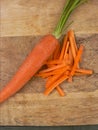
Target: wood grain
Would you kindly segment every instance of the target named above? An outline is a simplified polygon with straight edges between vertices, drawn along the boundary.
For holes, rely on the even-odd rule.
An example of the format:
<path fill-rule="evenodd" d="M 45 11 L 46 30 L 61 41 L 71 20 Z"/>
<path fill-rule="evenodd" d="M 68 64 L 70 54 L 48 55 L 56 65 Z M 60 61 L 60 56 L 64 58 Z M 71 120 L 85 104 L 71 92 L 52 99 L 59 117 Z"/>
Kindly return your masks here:
<path fill-rule="evenodd" d="M 4 103 L 0 105 L 0 125 L 5 125 L 3 126 L 9 125 L 26 126 L 30 125 L 31 126 L 49 126 L 72 125 L 79 125 L 98 124 L 98 63 L 98 21 L 97 23 L 98 15 L 98 0 L 89 0 L 88 2 L 76 9 L 70 18 L 68 22 L 73 20 L 75 22 L 69 27 L 76 31 L 75 32 L 78 44 L 84 44 L 85 48 L 82 60 L 81 67 L 89 69 L 93 69 L 94 73 L 92 76 L 88 76 L 74 77 L 74 81 L 72 84 L 64 82 L 60 85 L 66 93 L 66 97 L 60 97 L 55 90 L 51 95 L 47 97 L 43 95 L 45 80 L 38 78 L 33 77 L 24 87 L 23 89 Z M 50 0 L 48 3 L 47 0 L 0 0 L 1 4 L 1 21 L 0 19 L 1 26 L 0 37 L 1 35 L 0 42 L 0 89 L 2 89 L 5 84 L 9 81 L 20 65 L 25 58 L 41 37 L 46 34 L 52 32 L 56 24 L 57 23 L 63 7 L 66 0 Z"/>
<path fill-rule="evenodd" d="M 74 82 L 72 84 L 64 82 L 62 83 L 62 87 L 66 93 L 66 97 L 60 97 L 56 91 L 55 91 L 49 96 L 48 97 L 43 95 L 45 81 L 40 78 L 36 78 L 34 77 L 27 83 L 23 89 L 4 103 L 0 105 L 0 125 L 17 125 L 21 126 L 25 125 L 25 126 L 29 125 L 44 126 L 42 125 L 48 126 L 71 125 L 98 124 L 98 66 L 97 68 L 98 62 L 98 42 L 97 44 L 98 38 L 98 34 L 94 34 L 89 36 L 83 35 L 80 36 L 82 37 L 77 37 L 77 41 L 78 45 L 80 43 L 84 44 L 85 48 L 84 53 L 82 58 L 83 60 L 81 67 L 85 68 L 92 69 L 94 70 L 94 74 L 91 76 L 86 76 L 76 77 L 74 78 Z M 0 83 L 1 83 L 0 88 L 2 88 L 10 79 L 16 71 L 20 65 L 27 55 L 29 53 L 41 36 L 37 37 L 6 37 L 1 38 L 0 55 L 1 62 Z"/>
<path fill-rule="evenodd" d="M 1 36 L 29 36 L 33 35 L 34 36 L 39 35 L 43 35 L 52 32 L 59 19 L 63 7 L 66 1 L 67 0 L 49 0 L 49 2 L 47 2 L 48 0 L 25 0 L 0 0 L 1 2 Z M 70 21 L 74 21 L 71 27 L 73 29 L 77 32 L 75 33 L 94 33 L 98 32 L 98 21 L 97 23 L 98 15 L 98 8 L 97 10 L 98 4 L 98 0 L 88 0 L 88 2 L 83 5 L 80 6 L 82 7 L 77 8 L 71 16 L 69 20 Z"/>

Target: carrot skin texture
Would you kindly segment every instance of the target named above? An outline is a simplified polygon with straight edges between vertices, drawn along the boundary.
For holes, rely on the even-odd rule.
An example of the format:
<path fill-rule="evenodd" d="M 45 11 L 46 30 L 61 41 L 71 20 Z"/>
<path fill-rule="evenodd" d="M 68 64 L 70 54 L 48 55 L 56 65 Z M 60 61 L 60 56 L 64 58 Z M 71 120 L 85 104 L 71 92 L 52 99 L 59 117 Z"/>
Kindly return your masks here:
<path fill-rule="evenodd" d="M 40 68 L 53 52 L 56 48 L 58 44 L 58 40 L 52 35 L 51 34 L 44 36 L 34 48 L 31 52 L 27 57 L 16 73 L 12 78 L 8 84 L 0 91 L 0 103 L 4 102 L 7 99 L 11 96 L 13 95 L 23 87 L 31 78 Z"/>

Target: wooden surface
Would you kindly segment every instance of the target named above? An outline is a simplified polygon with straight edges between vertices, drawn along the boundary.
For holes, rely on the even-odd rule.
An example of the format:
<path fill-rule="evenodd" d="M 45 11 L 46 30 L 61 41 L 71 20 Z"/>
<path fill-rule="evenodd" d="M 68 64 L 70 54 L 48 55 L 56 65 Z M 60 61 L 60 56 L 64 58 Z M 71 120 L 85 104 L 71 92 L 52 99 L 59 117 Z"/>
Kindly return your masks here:
<path fill-rule="evenodd" d="M 67 0 L 49 0 L 49 3 L 48 0 L 0 0 L 1 2 L 1 36 L 30 36 L 34 35 L 34 36 L 47 34 L 52 32 L 59 19 L 59 17 L 66 1 Z M 98 0 L 88 0 L 88 3 L 86 3 L 80 7 L 76 9 L 70 18 L 69 21 L 74 21 L 71 27 L 77 32 L 80 33 L 97 33 L 98 31 Z"/>
<path fill-rule="evenodd" d="M 45 80 L 38 78 L 33 77 L 24 87 L 23 89 L 4 103 L 0 105 L 0 125 L 33 125 L 40 126 L 47 125 L 51 126 L 51 125 L 55 126 L 62 125 L 79 125 L 94 124 L 98 124 L 98 64 L 98 20 L 97 22 L 98 17 L 97 13 L 98 1 L 96 0 L 89 0 L 89 1 L 77 9 L 70 18 L 69 20 L 74 20 L 73 26 L 69 27 L 75 30 L 75 31 L 78 44 L 82 43 L 85 47 L 82 64 L 80 65 L 84 68 L 93 69 L 95 73 L 91 76 L 74 77 L 74 81 L 72 84 L 64 82 L 62 83 L 62 87 L 66 93 L 66 97 L 60 97 L 56 91 L 47 97 L 43 95 Z M 61 12 L 63 6 L 66 0 L 59 0 L 55 1 L 51 0 L 47 4 L 47 0 L 28 0 L 30 1 L 24 0 L 1 0 L 1 26 L 0 59 L 0 89 L 2 89 L 5 84 L 9 81 L 27 55 L 31 50 L 37 42 L 44 34 L 52 32 L 53 29 L 57 22 Z"/>

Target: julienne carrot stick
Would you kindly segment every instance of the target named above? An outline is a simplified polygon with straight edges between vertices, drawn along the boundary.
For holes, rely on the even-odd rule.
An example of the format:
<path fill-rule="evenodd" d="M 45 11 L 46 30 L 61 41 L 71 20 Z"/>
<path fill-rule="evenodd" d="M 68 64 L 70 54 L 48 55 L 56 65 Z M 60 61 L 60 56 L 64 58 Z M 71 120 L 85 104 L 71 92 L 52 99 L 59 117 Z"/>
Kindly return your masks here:
<path fill-rule="evenodd" d="M 52 76 L 50 77 L 49 77 L 46 83 L 46 88 L 48 88 L 50 86 L 51 82 L 52 80 L 52 82 L 57 79 L 57 75 L 54 79 L 53 76 Z M 64 96 L 65 95 L 64 91 L 59 87 L 61 86 L 57 86 L 56 88 L 58 92 L 60 95 L 60 96 Z"/>
<path fill-rule="evenodd" d="M 75 60 L 76 55 L 78 50 L 76 43 L 76 42 L 73 30 L 71 30 L 67 33 L 69 34 L 69 38 L 72 52 L 74 60 Z M 77 66 L 79 69 L 79 62 Z"/>
<path fill-rule="evenodd" d="M 60 59 L 61 61 L 64 57 L 64 54 L 66 46 L 68 39 L 68 35 L 66 35 L 64 39 L 64 41 L 62 49 L 60 56 L 59 60 Z"/>
<path fill-rule="evenodd" d="M 46 84 L 46 88 L 50 86 L 51 82 L 52 83 L 60 77 L 60 75 L 62 75 L 63 71 L 65 71 L 65 68 L 62 72 L 61 70 L 62 73 L 61 74 L 59 72 L 59 75 L 54 76 L 50 76 L 47 80 Z M 58 92 L 60 95 L 60 96 L 64 96 L 65 94 L 61 88 L 59 87 L 61 86 L 57 86 L 56 88 Z M 57 73 L 56 72 L 56 74 L 57 74 Z"/>
<path fill-rule="evenodd" d="M 73 30 L 70 30 L 69 32 L 73 40 L 73 42 L 75 49 L 76 55 L 78 50 L 76 43 L 75 36 Z"/>
<path fill-rule="evenodd" d="M 71 36 L 70 32 L 68 32 L 69 36 L 69 38 L 71 49 L 73 55 L 74 61 L 76 57 L 76 52 L 74 44 L 73 39 Z"/>
<path fill-rule="evenodd" d="M 50 65 L 60 64 L 64 63 L 64 60 L 52 60 L 44 63 L 47 65 L 47 64 Z"/>
<path fill-rule="evenodd" d="M 53 70 L 48 72 L 46 71 L 47 72 L 41 71 L 37 74 L 34 76 L 40 76 L 45 77 L 45 78 L 53 75 L 57 75 L 67 70 L 70 70 L 71 67 L 69 66 L 63 66 L 65 67 L 61 67 L 55 70 Z"/>
<path fill-rule="evenodd" d="M 69 54 L 68 52 L 69 56 L 69 64 L 72 65 L 74 60 L 73 57 L 71 49 L 71 47 L 69 47 Z"/>
<path fill-rule="evenodd" d="M 77 52 L 77 56 L 76 56 L 74 64 L 70 73 L 69 79 L 73 76 L 76 70 L 78 64 L 80 60 L 82 52 L 83 52 L 83 45 L 80 45 L 79 51 Z"/>
<path fill-rule="evenodd" d="M 64 96 L 65 94 L 63 90 L 62 90 L 60 86 L 57 86 L 56 88 L 58 92 L 60 95 L 60 96 Z M 53 82 L 53 78 L 52 77 L 54 76 L 52 76 L 48 78 L 46 84 L 46 88 L 48 88 L 50 86 L 51 82 L 51 77 Z"/>
<path fill-rule="evenodd" d="M 65 94 L 63 90 L 62 90 L 60 86 L 57 86 L 56 88 L 60 95 L 60 96 L 64 96 Z"/>
<path fill-rule="evenodd" d="M 67 41 L 67 43 L 64 55 L 64 60 L 66 56 L 68 51 L 69 45 L 69 41 Z"/>
<path fill-rule="evenodd" d="M 43 37 L 40 41 L 31 52 L 20 67 L 19 69 L 9 82 L 0 92 L 0 103 L 4 102 L 6 100 L 11 96 L 13 95 L 21 89 L 31 78 L 42 66 L 46 60 L 50 57 L 56 48 L 58 44 L 58 40 L 61 36 L 63 34 L 64 30 L 63 31 L 66 22 L 70 15 L 76 7 L 77 8 L 82 2 L 83 4 L 85 0 L 68 0 L 67 3 L 64 8 L 60 19 L 55 29 L 52 34 L 47 35 Z"/>
<path fill-rule="evenodd" d="M 56 70 L 48 72 L 36 74 L 35 76 L 43 77 L 44 78 L 48 78 L 49 76 L 58 75 L 59 75 L 61 71 L 54 71 Z M 65 72 L 65 69 L 64 70 Z"/>
<path fill-rule="evenodd" d="M 76 69 L 76 72 L 84 74 L 86 74 L 90 75 L 94 72 L 91 70 L 80 69 Z"/>
<path fill-rule="evenodd" d="M 61 83 L 69 77 L 67 76 L 63 75 L 65 76 L 61 76 L 61 78 L 60 78 L 55 82 L 47 88 L 46 89 L 44 93 L 46 95 L 47 95 L 51 92 L 53 92 L 51 91 L 55 88 Z"/>
<path fill-rule="evenodd" d="M 50 72 L 43 72 L 38 74 L 37 76 L 42 76 L 43 78 L 48 77 L 47 79 L 47 82 L 46 82 L 46 89 L 51 83 L 52 82 L 58 78 L 58 76 L 60 75 L 60 72 L 59 73 L 57 73 L 57 71 L 55 70 L 51 72 L 51 71 Z M 57 46 L 57 48 L 56 49 L 55 52 L 53 53 L 52 59 L 54 59 L 54 60 L 52 60 L 52 62 L 50 62 L 48 61 L 48 64 L 47 64 L 47 62 L 45 63 L 46 64 L 48 65 L 48 67 L 52 67 L 53 64 L 56 63 L 57 64 L 58 63 L 58 60 L 55 60 L 56 58 L 58 58 L 59 55 L 58 54 L 60 54 L 60 46 Z M 62 89 L 60 88 L 60 86 L 57 86 L 56 88 L 59 94 L 60 94 L 60 96 L 64 96 L 65 94 Z M 55 79 L 54 76 L 52 76 L 55 73 L 57 76 L 55 76 Z M 63 70 L 65 71 L 65 66 Z M 64 63 L 60 61 L 60 63 Z M 50 66 L 49 66 L 49 63 L 50 63 Z M 56 74 L 59 74 L 59 75 Z M 49 76 L 51 76 L 49 77 Z M 53 79 L 51 80 L 51 79 Z M 52 64 L 51 63 L 52 63 Z M 61 71 L 62 72 L 62 71 Z"/>
<path fill-rule="evenodd" d="M 50 67 L 52 67 L 53 64 L 55 65 L 55 64 L 60 64 L 63 63 L 63 61 L 62 62 L 54 59 L 55 59 L 59 58 L 60 55 L 60 43 L 59 46 L 57 46 L 57 48 L 55 49 L 55 52 L 53 53 L 53 58 L 52 58 L 53 59 L 52 62 L 50 62 Z M 50 76 L 50 78 L 48 77 L 48 79 L 46 83 L 46 88 L 50 86 L 51 83 L 51 79 L 52 79 L 52 82 L 57 79 L 57 77 L 55 79 L 54 76 L 51 76 L 52 75 L 55 73 L 57 75 L 57 74 L 60 74 L 60 72 L 59 73 L 57 73 L 57 71 L 56 70 L 52 71 L 53 73 L 51 74 L 51 72 L 49 72 L 48 74 L 50 73 L 51 74 Z M 65 94 L 64 91 L 61 88 L 60 86 L 57 86 L 56 89 L 60 95 L 60 96 L 64 96 Z M 49 60 L 47 65 L 49 66 Z M 65 69 L 64 69 L 65 72 Z M 52 64 L 51 63 L 52 63 Z M 62 72 L 62 71 L 61 71 Z"/>
<path fill-rule="evenodd" d="M 63 63 L 63 64 L 51 67 L 47 69 L 40 71 L 41 72 L 49 72 L 60 68 L 65 66 L 65 63 Z"/>
<path fill-rule="evenodd" d="M 61 71 L 56 75 L 52 75 L 54 76 L 49 75 L 52 77 L 48 80 L 51 81 L 47 83 L 47 87 L 51 85 L 49 84 L 51 84 L 59 78 L 65 71 L 65 69 Z"/>

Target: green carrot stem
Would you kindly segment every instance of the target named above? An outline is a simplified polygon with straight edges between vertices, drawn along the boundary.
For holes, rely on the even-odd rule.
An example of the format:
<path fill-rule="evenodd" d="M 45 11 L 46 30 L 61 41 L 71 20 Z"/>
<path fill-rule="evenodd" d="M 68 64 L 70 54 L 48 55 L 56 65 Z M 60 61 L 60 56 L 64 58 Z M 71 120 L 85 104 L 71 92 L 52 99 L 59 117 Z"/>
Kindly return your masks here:
<path fill-rule="evenodd" d="M 86 1 L 87 0 L 67 0 L 67 3 L 64 7 L 62 14 L 58 23 L 54 30 L 54 32 L 52 33 L 57 39 L 60 38 L 64 30 L 65 26 L 66 23 L 69 17 L 74 10 L 75 9 L 80 5 Z"/>

